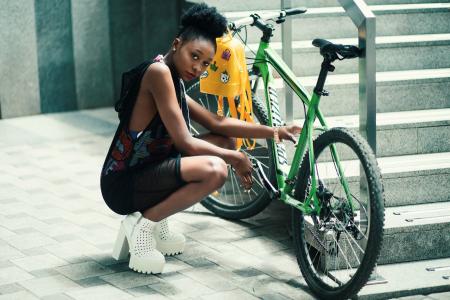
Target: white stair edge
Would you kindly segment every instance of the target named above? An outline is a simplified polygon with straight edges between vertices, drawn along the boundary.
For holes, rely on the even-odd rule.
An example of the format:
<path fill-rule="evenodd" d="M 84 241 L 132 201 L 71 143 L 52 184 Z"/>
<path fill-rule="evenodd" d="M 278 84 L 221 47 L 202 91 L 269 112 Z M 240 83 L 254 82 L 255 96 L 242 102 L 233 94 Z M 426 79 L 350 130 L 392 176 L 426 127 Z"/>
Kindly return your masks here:
<path fill-rule="evenodd" d="M 369 8 L 374 12 L 380 12 L 399 11 L 406 10 L 411 11 L 418 10 L 420 11 L 430 9 L 446 9 L 450 8 L 450 3 L 423 3 L 419 4 L 402 4 L 380 5 L 370 5 Z M 271 10 L 263 10 L 227 12 L 222 12 L 225 17 L 232 20 L 240 18 L 247 17 L 251 14 L 256 13 L 262 15 L 266 13 L 270 13 L 278 10 L 269 9 Z M 338 13 L 343 13 L 346 11 L 341 7 L 320 7 L 318 8 L 306 8 L 309 10 L 303 15 L 316 15 Z M 294 16 L 296 18 L 301 18 L 302 14 Z"/>
<path fill-rule="evenodd" d="M 386 126 L 391 125 L 423 123 L 443 121 L 450 121 L 450 108 L 445 108 L 443 109 L 430 109 L 426 110 L 404 111 L 397 112 L 377 113 L 376 118 L 376 122 L 377 126 Z M 359 128 L 359 115 L 344 115 L 342 116 L 335 116 L 326 118 L 329 127 L 334 127 L 341 126 L 353 128 Z M 294 123 L 303 125 L 304 119 L 294 119 Z M 315 124 L 320 124 L 317 120 Z"/>
<path fill-rule="evenodd" d="M 382 265 L 377 267 L 377 273 L 387 280 L 387 283 L 375 284 L 364 286 L 358 294 L 358 299 L 388 299 L 405 296 L 420 294 L 428 294 L 434 292 L 450 291 L 450 283 L 448 279 L 444 279 L 443 276 L 450 275 L 450 270 L 445 268 L 450 266 L 450 258 L 437 259 Z M 426 271 L 430 267 L 443 267 L 443 269 L 438 271 Z"/>
<path fill-rule="evenodd" d="M 378 157 L 377 160 L 379 166 L 382 174 L 414 172 L 432 170 L 450 169 L 450 152 L 442 152 L 440 153 L 406 155 L 391 157 Z M 319 173 L 323 179 L 332 178 L 336 178 L 336 172 L 333 162 L 324 162 L 322 163 L 318 163 L 318 167 Z M 359 176 L 359 162 L 356 160 L 341 161 L 344 172 L 347 177 L 354 177 Z M 288 174 L 291 165 L 287 165 L 284 170 Z"/>
<path fill-rule="evenodd" d="M 450 168 L 450 152 L 442 152 L 440 153 L 408 155 L 391 157 L 387 157 L 377 158 L 381 171 L 384 174 L 406 172 L 420 171 L 438 169 L 446 169 Z"/>
<path fill-rule="evenodd" d="M 385 229 L 404 227 L 411 227 L 420 225 L 444 223 L 450 223 L 450 202 L 437 202 L 435 203 L 419 204 L 394 207 L 385 207 Z"/>
<path fill-rule="evenodd" d="M 450 42 L 450 33 L 443 34 L 427 34 L 411 35 L 389 36 L 382 36 L 376 37 L 376 42 L 377 46 L 384 45 L 395 44 L 417 44 L 423 42 L 429 42 L 446 41 Z M 302 41 L 292 41 L 292 50 L 307 49 L 318 49 L 312 45 L 312 40 L 306 40 Z M 339 39 L 326 39 L 332 42 L 338 44 L 349 44 L 358 45 L 358 38 L 341 38 Z M 271 47 L 276 50 L 282 50 L 282 42 L 271 42 Z M 253 51 L 256 51 L 258 47 L 259 43 L 250 43 L 246 45 Z M 407 46 L 409 45 L 402 45 Z"/>
<path fill-rule="evenodd" d="M 376 72 L 376 79 L 377 83 L 384 82 L 404 81 L 411 80 L 440 79 L 438 78 L 450 78 L 450 68 L 442 68 L 438 69 L 432 69 L 410 70 L 396 71 Z M 330 74 L 327 78 L 326 85 L 338 85 L 359 84 L 359 73 L 352 73 L 350 74 Z M 297 78 L 302 85 L 306 87 L 314 87 L 317 81 L 317 76 L 306 76 Z M 275 88 L 279 89 L 283 88 L 283 81 L 279 78 L 275 78 L 274 85 Z M 263 89 L 262 83 L 257 89 Z M 335 67 L 339 67 L 337 63 Z"/>

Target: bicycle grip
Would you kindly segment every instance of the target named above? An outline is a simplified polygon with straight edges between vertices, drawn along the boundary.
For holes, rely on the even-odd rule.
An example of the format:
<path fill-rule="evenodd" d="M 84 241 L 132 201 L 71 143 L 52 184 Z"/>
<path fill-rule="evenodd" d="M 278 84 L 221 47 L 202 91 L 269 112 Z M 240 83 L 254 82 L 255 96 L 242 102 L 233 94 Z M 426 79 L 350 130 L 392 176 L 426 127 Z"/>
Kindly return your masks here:
<path fill-rule="evenodd" d="M 294 15 L 299 14 L 305 13 L 307 10 L 307 8 L 305 7 L 296 7 L 298 8 L 294 8 L 286 9 L 284 10 L 286 14 L 286 16 Z"/>

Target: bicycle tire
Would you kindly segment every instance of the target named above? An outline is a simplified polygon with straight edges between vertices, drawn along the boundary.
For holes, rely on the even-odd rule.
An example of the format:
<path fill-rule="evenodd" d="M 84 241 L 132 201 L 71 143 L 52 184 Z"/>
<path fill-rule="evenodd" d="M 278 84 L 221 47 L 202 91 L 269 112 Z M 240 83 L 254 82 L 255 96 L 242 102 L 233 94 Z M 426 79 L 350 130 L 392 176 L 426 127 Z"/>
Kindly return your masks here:
<path fill-rule="evenodd" d="M 360 164 L 360 171 L 363 170 L 367 181 L 368 193 L 368 204 L 362 205 L 360 199 L 358 203 L 360 217 L 359 224 L 364 232 L 361 243 L 354 237 L 356 243 L 366 244 L 364 253 L 360 253 L 358 247 L 351 247 L 351 236 L 344 234 L 342 241 L 335 237 L 331 247 L 327 248 L 326 240 L 330 240 L 326 233 L 319 231 L 320 216 L 306 216 L 298 209 L 292 208 L 292 229 L 296 256 L 299 267 L 306 281 L 312 292 L 322 299 L 347 299 L 356 295 L 368 280 L 376 264 L 382 246 L 384 222 L 384 193 L 381 175 L 375 156 L 366 141 L 357 133 L 345 128 L 333 128 L 318 136 L 314 142 L 314 153 L 317 162 L 323 152 L 332 144 L 344 144 L 352 150 Z M 296 199 L 303 201 L 308 193 L 310 185 L 310 167 L 308 151 L 304 158 L 298 173 L 298 178 L 294 194 Z M 336 257 L 343 256 L 342 252 L 345 244 L 344 239 L 348 242 L 356 258 L 349 257 L 343 261 L 347 263 L 346 270 L 342 270 L 341 266 L 343 262 L 335 263 L 333 271 L 333 259 L 327 259 L 327 255 Z M 339 278 L 348 278 L 344 271 L 354 271 L 353 275 L 349 276 L 348 282 L 344 283 Z M 357 267 L 353 267 L 352 263 L 357 264 L 359 256 L 362 256 L 360 263 Z M 368 220 L 363 221 L 363 215 L 369 215 Z M 357 222 L 356 217 L 352 224 L 356 227 Z M 324 238 L 320 244 L 320 233 Z M 337 214 L 331 213 L 338 219 Z M 364 227 L 364 223 L 369 224 Z M 309 244 L 307 234 L 310 239 Z M 331 268 L 327 269 L 330 264 Z"/>
<path fill-rule="evenodd" d="M 206 208 L 218 216 L 227 219 L 238 220 L 252 217 L 256 215 L 266 208 L 271 201 L 270 195 L 264 187 L 263 183 L 258 182 L 258 177 L 253 172 L 253 188 L 257 189 L 247 194 L 242 186 L 237 185 L 237 178 L 231 166 L 228 166 L 228 175 L 227 180 L 223 187 L 214 195 L 212 194 L 202 199 L 201 204 Z M 267 139 L 264 148 L 257 148 L 259 158 L 263 153 L 266 158 L 263 163 L 266 176 L 275 187 L 276 185 L 275 166 L 272 154 L 272 143 Z M 217 104 L 217 97 L 210 95 L 205 104 L 205 95 L 200 92 L 199 85 L 199 81 L 188 88 L 187 92 L 189 96 L 204 107 L 216 114 Z M 267 125 L 268 121 L 267 113 L 263 104 L 257 96 L 252 94 L 253 110 L 253 115 L 260 124 Z M 249 198 L 243 203 L 232 203 L 224 199 L 230 200 L 228 196 L 230 192 L 241 195 L 248 194 Z M 253 151 L 247 151 L 244 146 L 240 149 L 248 154 L 256 153 Z M 226 115 L 227 107 L 225 104 L 224 111 L 224 115 Z M 257 155 L 251 155 L 254 159 L 263 160 L 253 157 Z M 233 189 L 230 191 L 229 186 L 232 185 Z M 190 125 L 195 128 L 196 125 Z"/>

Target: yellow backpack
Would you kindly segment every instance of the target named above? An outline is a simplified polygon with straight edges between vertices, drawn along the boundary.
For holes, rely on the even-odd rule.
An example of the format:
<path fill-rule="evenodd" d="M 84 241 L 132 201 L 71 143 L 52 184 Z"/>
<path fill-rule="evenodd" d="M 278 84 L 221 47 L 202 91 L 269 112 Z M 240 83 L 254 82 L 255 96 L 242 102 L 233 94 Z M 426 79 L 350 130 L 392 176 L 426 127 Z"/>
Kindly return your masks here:
<path fill-rule="evenodd" d="M 213 60 L 209 67 L 200 77 L 200 92 L 218 96 L 218 107 L 217 114 L 223 117 L 223 98 L 227 98 L 231 116 L 235 118 L 249 122 L 253 122 L 252 113 L 252 98 L 248 72 L 246 65 L 244 45 L 238 40 L 232 37 L 231 33 L 229 32 L 224 36 L 216 39 L 217 46 L 217 50 Z M 243 144 L 248 149 L 253 149 L 256 143 L 255 140 L 238 138 L 236 147 L 238 151 Z M 239 96 L 239 104 L 237 108 L 234 99 Z"/>

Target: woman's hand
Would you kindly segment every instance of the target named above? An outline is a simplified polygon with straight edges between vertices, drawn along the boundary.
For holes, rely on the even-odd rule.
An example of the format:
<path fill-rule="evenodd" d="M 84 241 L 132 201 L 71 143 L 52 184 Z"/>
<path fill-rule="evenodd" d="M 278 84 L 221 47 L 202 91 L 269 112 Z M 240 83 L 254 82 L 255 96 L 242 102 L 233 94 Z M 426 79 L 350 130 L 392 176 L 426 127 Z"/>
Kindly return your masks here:
<path fill-rule="evenodd" d="M 246 190 L 250 190 L 252 186 L 253 182 L 252 175 L 253 166 L 250 160 L 244 152 L 238 152 L 238 158 L 235 163 L 232 164 L 233 168 L 234 168 L 236 173 L 240 178 L 243 185 Z"/>
<path fill-rule="evenodd" d="M 287 125 L 289 126 L 285 126 L 279 127 L 278 132 L 279 137 L 280 141 L 285 140 L 289 140 L 295 143 L 297 142 L 295 136 L 296 135 L 297 135 L 301 132 L 302 128 L 296 125 Z"/>

